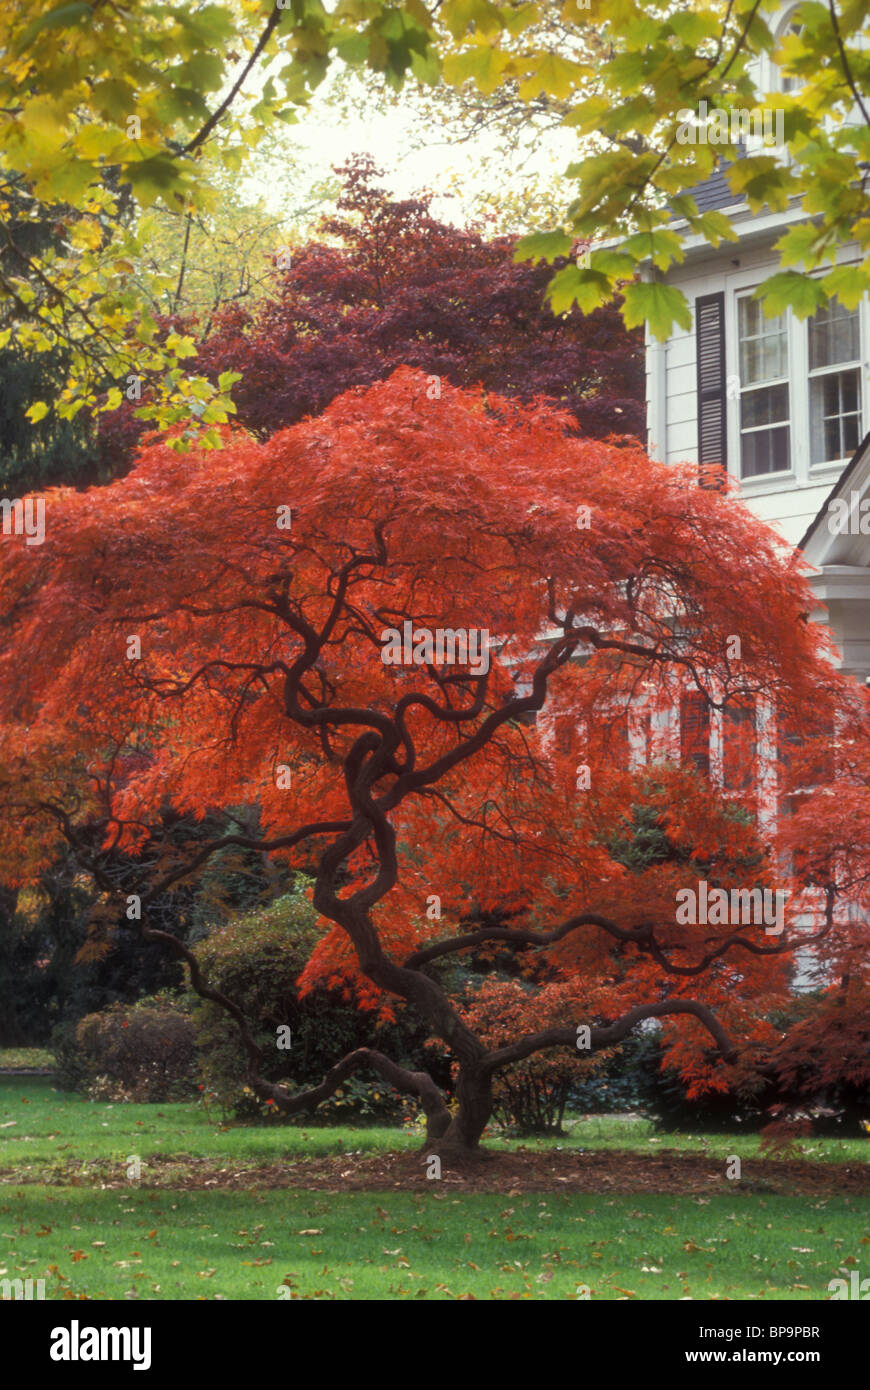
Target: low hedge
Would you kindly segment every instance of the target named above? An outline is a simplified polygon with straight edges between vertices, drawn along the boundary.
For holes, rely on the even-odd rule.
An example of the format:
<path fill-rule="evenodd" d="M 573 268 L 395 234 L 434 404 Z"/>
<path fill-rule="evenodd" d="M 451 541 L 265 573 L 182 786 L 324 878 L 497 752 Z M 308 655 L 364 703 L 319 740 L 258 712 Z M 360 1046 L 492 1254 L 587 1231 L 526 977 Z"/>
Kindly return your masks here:
<path fill-rule="evenodd" d="M 163 1101 L 188 1098 L 196 1093 L 196 1046 L 194 1028 L 186 1000 L 164 994 L 145 998 L 132 1005 L 118 1003 L 56 1031 L 55 1054 L 58 1065 L 57 1079 L 62 1087 L 78 1090 L 96 1099 L 143 1101 Z"/>

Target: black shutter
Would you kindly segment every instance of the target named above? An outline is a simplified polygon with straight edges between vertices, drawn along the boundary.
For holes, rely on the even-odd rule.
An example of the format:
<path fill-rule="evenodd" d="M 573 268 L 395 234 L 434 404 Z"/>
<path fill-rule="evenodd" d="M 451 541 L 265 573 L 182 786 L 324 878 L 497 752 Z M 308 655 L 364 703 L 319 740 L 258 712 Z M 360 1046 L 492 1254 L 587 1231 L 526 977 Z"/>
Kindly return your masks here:
<path fill-rule="evenodd" d="M 724 293 L 718 293 L 695 298 L 697 377 L 698 460 L 700 465 L 718 464 L 723 470 L 727 469 L 726 386 L 725 353 Z"/>

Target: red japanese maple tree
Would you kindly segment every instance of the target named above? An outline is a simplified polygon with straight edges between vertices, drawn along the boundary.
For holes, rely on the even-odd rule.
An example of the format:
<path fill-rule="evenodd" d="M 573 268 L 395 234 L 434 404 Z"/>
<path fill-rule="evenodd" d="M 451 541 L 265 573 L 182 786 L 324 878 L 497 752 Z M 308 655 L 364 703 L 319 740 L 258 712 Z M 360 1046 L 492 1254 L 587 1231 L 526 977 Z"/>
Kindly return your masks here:
<path fill-rule="evenodd" d="M 569 416 L 446 385 L 433 400 L 423 373 L 401 368 L 386 382 L 341 396 L 324 412 L 260 443 L 238 432 L 217 452 L 180 454 L 159 443 L 145 450 L 127 478 L 100 489 L 48 493 L 44 545 L 11 535 L 2 542 L 0 685 L 0 877 L 21 883 L 38 872 L 62 836 L 77 850 L 117 917 L 141 917 L 141 932 L 188 962 L 194 990 L 232 1013 L 247 1051 L 252 1089 L 289 1113 L 315 1106 L 355 1070 L 370 1067 L 423 1102 L 431 1148 L 474 1150 L 490 1115 L 493 1075 L 540 1050 L 610 1047 L 647 1018 L 663 1021 L 671 1059 L 694 1085 L 723 1085 L 776 1039 L 765 1014 L 786 993 L 796 907 L 775 937 L 761 925 L 684 924 L 675 912 L 675 893 L 702 878 L 718 885 L 779 890 L 786 881 L 772 844 L 698 772 L 661 759 L 641 777 L 626 755 L 635 710 L 651 731 L 689 688 L 716 710 L 747 700 L 776 707 L 780 726 L 811 736 L 850 696 L 828 661 L 825 630 L 807 620 L 812 604 L 796 558 L 732 496 L 697 486 L 696 469 L 658 466 L 639 449 L 577 439 Z M 260 1076 L 260 1052 L 238 1007 L 207 984 L 191 949 L 149 923 L 149 904 L 227 845 L 246 845 L 310 871 L 325 935 L 302 983 L 353 978 L 372 1017 L 409 1003 L 449 1050 L 458 1072 L 453 1113 L 433 1080 L 367 1048 L 335 1061 L 318 1087 L 300 1094 Z M 552 1023 L 488 1048 L 438 972 L 444 958 L 488 948 L 515 952 Z M 632 869 L 623 853 L 633 803 L 646 799 L 683 853 Z M 194 819 L 257 803 L 261 835 L 167 836 L 165 806 Z"/>

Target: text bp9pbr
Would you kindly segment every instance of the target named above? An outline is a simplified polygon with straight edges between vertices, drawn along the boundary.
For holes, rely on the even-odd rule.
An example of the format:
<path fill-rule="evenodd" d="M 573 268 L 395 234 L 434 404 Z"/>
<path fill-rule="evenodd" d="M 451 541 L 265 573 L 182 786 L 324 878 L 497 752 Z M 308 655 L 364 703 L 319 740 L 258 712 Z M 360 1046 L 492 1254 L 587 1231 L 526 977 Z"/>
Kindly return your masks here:
<path fill-rule="evenodd" d="M 739 1327 L 699 1327 L 699 1336 L 703 1338 L 720 1338 L 729 1342 L 740 1337 L 754 1338 L 766 1336 L 773 1339 L 781 1337 L 792 1338 L 816 1338 L 820 1336 L 819 1326 L 790 1327 L 770 1327 L 764 1328 L 748 1325 L 745 1330 Z"/>

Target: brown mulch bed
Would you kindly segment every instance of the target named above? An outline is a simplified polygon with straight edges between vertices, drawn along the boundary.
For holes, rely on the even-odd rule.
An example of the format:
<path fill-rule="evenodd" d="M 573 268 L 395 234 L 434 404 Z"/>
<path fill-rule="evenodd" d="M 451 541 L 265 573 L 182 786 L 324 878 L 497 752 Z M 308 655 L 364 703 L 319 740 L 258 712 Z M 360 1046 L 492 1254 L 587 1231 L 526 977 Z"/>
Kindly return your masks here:
<path fill-rule="evenodd" d="M 870 1164 L 825 1164 L 801 1159 L 745 1160 L 740 1181 L 726 1179 L 724 1159 L 666 1150 L 649 1156 L 617 1151 L 574 1154 L 567 1152 L 545 1154 L 521 1149 L 510 1153 L 489 1154 L 460 1164 L 443 1160 L 440 1187 L 448 1186 L 470 1192 L 489 1192 L 513 1195 L 537 1192 L 607 1194 L 657 1193 L 664 1195 L 870 1195 Z M 140 1188 L 254 1190 L 289 1188 L 328 1191 L 432 1190 L 437 1185 L 427 1178 L 425 1154 L 401 1154 L 309 1159 L 255 1167 L 215 1167 L 213 1161 L 189 1156 L 151 1157 L 143 1163 Z M 40 1183 L 120 1189 L 131 1186 L 118 1172 L 118 1164 L 100 1161 L 86 1165 L 57 1165 L 48 1176 L 44 1168 L 8 1170 L 0 1174 L 0 1185 Z"/>

